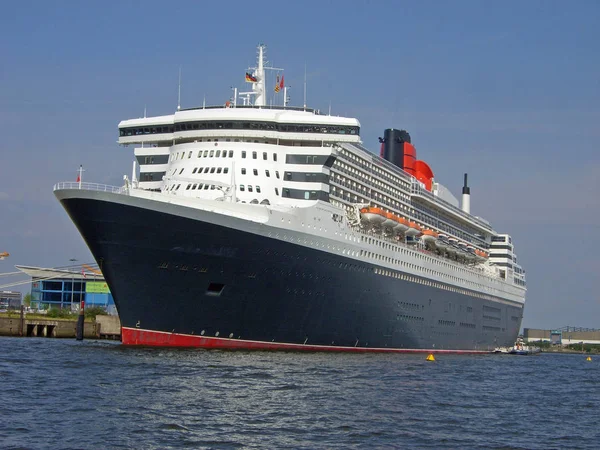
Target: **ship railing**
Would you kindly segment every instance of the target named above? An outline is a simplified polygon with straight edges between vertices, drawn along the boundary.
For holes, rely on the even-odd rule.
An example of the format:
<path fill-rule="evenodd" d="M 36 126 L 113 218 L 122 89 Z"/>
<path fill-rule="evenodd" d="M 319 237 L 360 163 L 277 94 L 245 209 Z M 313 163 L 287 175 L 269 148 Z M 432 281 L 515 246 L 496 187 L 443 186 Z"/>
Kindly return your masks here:
<path fill-rule="evenodd" d="M 60 182 L 55 184 L 53 190 L 73 189 L 77 189 L 94 191 L 107 192 L 121 194 L 126 194 L 130 191 L 127 186 L 122 186 L 120 187 L 96 183 L 82 182 Z"/>
<path fill-rule="evenodd" d="M 411 184 L 411 195 L 418 195 L 430 201 L 430 202 L 437 203 L 449 209 L 454 213 L 459 215 L 464 218 L 468 220 L 476 223 L 488 230 L 492 230 L 490 224 L 484 220 L 466 213 L 457 207 L 433 194 L 426 189 L 422 187 L 419 181 L 413 180 Z"/>

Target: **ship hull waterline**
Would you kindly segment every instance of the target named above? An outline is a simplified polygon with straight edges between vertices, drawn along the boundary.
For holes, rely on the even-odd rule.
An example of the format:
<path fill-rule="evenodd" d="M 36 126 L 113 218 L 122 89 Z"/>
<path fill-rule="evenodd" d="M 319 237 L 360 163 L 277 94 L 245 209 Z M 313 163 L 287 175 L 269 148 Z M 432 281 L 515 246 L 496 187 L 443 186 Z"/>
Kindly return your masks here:
<path fill-rule="evenodd" d="M 453 352 L 488 352 L 499 346 L 512 344 L 518 335 L 522 314 L 522 305 L 487 300 L 404 280 L 377 275 L 372 264 L 267 236 L 271 227 L 206 211 L 192 218 L 180 213 L 191 208 L 113 193 L 83 193 L 73 190 L 56 194 L 80 232 L 101 268 L 113 295 L 122 324 L 122 342 L 126 345 L 306 351 Z"/>

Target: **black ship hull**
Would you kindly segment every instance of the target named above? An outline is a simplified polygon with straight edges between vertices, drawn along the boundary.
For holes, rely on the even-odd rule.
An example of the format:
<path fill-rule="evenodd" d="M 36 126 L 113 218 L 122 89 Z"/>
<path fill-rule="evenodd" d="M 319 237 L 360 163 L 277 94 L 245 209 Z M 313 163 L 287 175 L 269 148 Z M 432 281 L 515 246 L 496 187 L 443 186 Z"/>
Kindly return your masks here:
<path fill-rule="evenodd" d="M 101 268 L 113 295 L 123 327 L 122 343 L 134 345 L 195 346 L 203 347 L 357 351 L 488 351 L 514 343 L 519 330 L 523 311 L 522 305 L 513 302 L 488 300 L 411 281 L 378 275 L 375 265 L 248 231 L 122 202 L 66 195 L 61 202 L 80 232 Z"/>

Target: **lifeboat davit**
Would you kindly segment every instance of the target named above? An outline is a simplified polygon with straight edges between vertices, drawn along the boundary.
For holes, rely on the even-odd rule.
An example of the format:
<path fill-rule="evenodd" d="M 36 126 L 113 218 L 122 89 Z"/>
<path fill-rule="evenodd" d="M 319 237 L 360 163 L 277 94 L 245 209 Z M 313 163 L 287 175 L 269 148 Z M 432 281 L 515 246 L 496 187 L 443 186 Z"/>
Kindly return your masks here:
<path fill-rule="evenodd" d="M 413 222 L 409 222 L 409 228 L 405 231 L 405 235 L 408 236 L 413 237 L 418 235 L 422 233 L 422 229 L 421 228 L 417 223 Z"/>
<path fill-rule="evenodd" d="M 381 208 L 371 207 L 365 207 L 360 210 L 361 217 L 370 223 L 375 224 L 382 224 L 386 219 L 385 212 Z"/>
<path fill-rule="evenodd" d="M 393 213 L 387 212 L 383 214 L 385 214 L 385 219 L 382 224 L 382 226 L 392 228 L 397 224 L 396 217 Z"/>
<path fill-rule="evenodd" d="M 403 234 L 410 228 L 409 223 L 410 222 L 401 217 L 396 217 L 396 223 L 394 227 L 394 230 L 398 232 Z"/>
<path fill-rule="evenodd" d="M 437 239 L 438 239 L 438 233 L 432 230 L 423 230 L 421 239 L 422 239 L 424 243 L 430 247 L 435 247 Z"/>

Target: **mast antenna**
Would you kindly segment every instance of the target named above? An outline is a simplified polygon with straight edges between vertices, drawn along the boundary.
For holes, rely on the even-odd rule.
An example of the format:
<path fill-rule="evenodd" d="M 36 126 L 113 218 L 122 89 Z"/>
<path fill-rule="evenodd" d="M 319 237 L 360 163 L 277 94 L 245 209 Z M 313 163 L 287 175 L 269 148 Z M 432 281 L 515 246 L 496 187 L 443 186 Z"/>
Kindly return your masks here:
<path fill-rule="evenodd" d="M 181 66 L 180 64 L 179 70 L 179 74 L 178 91 L 178 101 L 177 110 L 179 111 L 181 108 Z"/>
<path fill-rule="evenodd" d="M 306 99 L 307 93 L 307 67 L 305 62 L 304 73 L 304 109 L 306 109 L 307 105 Z"/>

